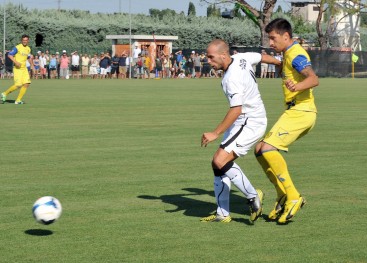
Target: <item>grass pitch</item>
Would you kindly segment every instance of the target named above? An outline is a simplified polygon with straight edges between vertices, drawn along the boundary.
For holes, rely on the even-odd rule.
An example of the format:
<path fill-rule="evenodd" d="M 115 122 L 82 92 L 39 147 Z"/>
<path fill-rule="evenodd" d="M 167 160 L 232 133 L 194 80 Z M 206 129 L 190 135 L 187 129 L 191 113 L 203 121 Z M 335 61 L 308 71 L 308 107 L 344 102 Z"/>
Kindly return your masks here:
<path fill-rule="evenodd" d="M 204 148 L 200 148 L 201 133 L 214 129 L 224 116 L 228 107 L 218 79 L 193 80 L 38 80 L 33 82 L 25 97 L 26 105 L 0 104 L 1 125 L 0 226 L 0 262 L 320 262 L 367 262 L 366 207 L 367 197 L 365 167 L 366 158 L 367 96 L 365 79 L 321 79 L 315 94 L 319 112 L 316 126 L 311 133 L 294 144 L 285 156 L 294 182 L 308 202 L 289 225 L 281 226 L 262 218 L 254 225 L 249 225 L 249 212 L 243 196 L 233 187 L 231 199 L 231 210 L 234 221 L 229 224 L 200 223 L 198 219 L 214 210 L 213 179 L 210 163 L 219 141 Z M 38 225 L 31 216 L 31 209 L 34 201 L 45 194 L 57 197 L 63 205 L 63 213 L 59 221 L 49 226 Z M 265 192 L 264 214 L 268 213 L 273 206 L 275 191 L 257 163 L 253 155 L 249 155 L 237 161 L 254 185 Z M 283 110 L 280 80 L 260 79 L 260 89 L 267 109 L 270 129 Z M 13 82 L 2 79 L 0 88 L 4 90 Z M 18 93 L 7 97 L 14 100 Z"/>

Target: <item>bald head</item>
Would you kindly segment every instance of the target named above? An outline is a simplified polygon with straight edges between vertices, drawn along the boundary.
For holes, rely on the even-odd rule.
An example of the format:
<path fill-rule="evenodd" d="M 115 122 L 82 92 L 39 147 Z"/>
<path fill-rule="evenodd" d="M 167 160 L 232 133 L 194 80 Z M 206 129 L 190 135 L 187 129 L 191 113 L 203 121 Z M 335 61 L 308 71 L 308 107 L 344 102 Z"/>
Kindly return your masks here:
<path fill-rule="evenodd" d="M 208 44 L 208 49 L 212 47 L 215 47 L 218 53 L 223 54 L 228 54 L 229 56 L 229 47 L 227 43 L 223 40 L 219 39 L 216 39 L 212 41 Z"/>
<path fill-rule="evenodd" d="M 208 44 L 207 51 L 207 55 L 209 64 L 215 69 L 218 70 L 222 69 L 225 70 L 227 69 L 231 61 L 230 53 L 229 52 L 229 48 L 228 44 L 224 41 L 220 39 L 215 39 Z"/>

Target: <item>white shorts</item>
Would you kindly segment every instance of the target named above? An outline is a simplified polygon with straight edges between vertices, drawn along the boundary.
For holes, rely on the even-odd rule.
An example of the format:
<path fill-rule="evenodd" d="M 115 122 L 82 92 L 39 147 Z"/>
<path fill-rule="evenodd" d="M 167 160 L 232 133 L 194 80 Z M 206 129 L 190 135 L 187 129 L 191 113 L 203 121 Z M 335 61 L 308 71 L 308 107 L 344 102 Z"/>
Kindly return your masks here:
<path fill-rule="evenodd" d="M 101 72 L 99 73 L 102 75 L 106 75 L 107 73 L 107 68 L 100 68 Z"/>
<path fill-rule="evenodd" d="M 91 66 L 89 72 L 90 75 L 94 75 L 98 74 L 97 69 L 97 67 L 93 66 Z"/>
<path fill-rule="evenodd" d="M 246 155 L 253 145 L 254 146 L 264 135 L 266 130 L 267 122 L 267 118 L 248 118 L 243 115 L 241 115 L 229 129 L 225 133 L 222 141 L 220 147 L 229 153 L 233 151 L 236 155 L 240 157 Z"/>

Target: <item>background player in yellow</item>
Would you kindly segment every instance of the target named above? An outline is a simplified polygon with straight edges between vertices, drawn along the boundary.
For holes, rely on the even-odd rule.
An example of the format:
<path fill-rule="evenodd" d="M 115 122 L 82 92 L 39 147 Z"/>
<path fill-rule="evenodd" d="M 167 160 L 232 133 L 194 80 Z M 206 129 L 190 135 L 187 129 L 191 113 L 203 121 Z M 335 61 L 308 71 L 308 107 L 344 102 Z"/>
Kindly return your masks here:
<path fill-rule="evenodd" d="M 20 88 L 20 91 L 16 100 L 15 99 L 15 104 L 24 104 L 22 99 L 28 88 L 31 82 L 30 78 L 29 73 L 26 66 L 26 62 L 28 59 L 32 60 L 31 56 L 30 58 L 31 50 L 28 45 L 29 41 L 29 35 L 22 35 L 21 39 L 21 43 L 19 44 L 10 51 L 8 55 L 9 59 L 13 61 L 14 65 L 13 69 L 14 79 L 14 85 L 7 89 L 5 92 L 1 93 L 1 99 L 4 104 L 6 100 L 7 95 Z M 30 64 L 33 65 L 32 61 L 30 61 Z"/>
<path fill-rule="evenodd" d="M 278 220 L 278 223 L 286 223 L 293 218 L 299 209 L 305 204 L 305 200 L 300 194 L 294 185 L 288 171 L 287 164 L 279 151 L 288 151 L 288 146 L 309 132 L 315 124 L 317 112 L 312 91 L 312 87 L 319 86 L 318 78 L 311 66 L 311 62 L 309 56 L 302 46 L 292 40 L 292 29 L 290 24 L 286 19 L 278 18 L 270 22 L 265 29 L 270 41 L 270 47 L 276 50 L 276 52 L 283 52 L 282 79 L 282 86 L 285 102 L 285 111 L 271 129 L 262 141 L 256 145 L 255 152 L 258 161 L 261 165 L 267 176 L 275 187 L 277 194 L 276 202 L 274 208 L 269 214 L 269 219 L 274 220 Z"/>

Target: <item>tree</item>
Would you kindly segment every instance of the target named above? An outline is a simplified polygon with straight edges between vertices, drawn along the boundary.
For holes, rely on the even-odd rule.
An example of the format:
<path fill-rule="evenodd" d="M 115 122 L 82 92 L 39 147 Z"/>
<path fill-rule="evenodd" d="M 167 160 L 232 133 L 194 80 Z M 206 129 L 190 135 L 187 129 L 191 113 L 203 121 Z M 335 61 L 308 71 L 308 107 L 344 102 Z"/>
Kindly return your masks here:
<path fill-rule="evenodd" d="M 217 7 L 213 4 L 212 4 L 208 6 L 207 9 L 207 17 L 220 17 L 221 15 L 220 8 L 215 8 Z"/>
<path fill-rule="evenodd" d="M 271 17 L 273 13 L 277 0 L 266 0 L 262 1 L 261 7 L 259 10 L 252 6 L 245 0 L 199 0 L 203 2 L 210 4 L 238 4 L 241 6 L 241 10 L 248 16 L 252 17 L 255 22 L 256 20 L 260 30 L 260 38 L 261 46 L 265 47 L 269 47 L 269 39 L 266 37 L 265 28 L 269 23 L 271 21 Z"/>
<path fill-rule="evenodd" d="M 177 14 L 175 11 L 176 10 L 168 9 L 161 10 L 157 9 L 149 9 L 149 15 L 152 17 L 158 17 L 161 21 L 164 16 L 173 16 Z"/>
<path fill-rule="evenodd" d="M 196 16 L 196 10 L 195 5 L 191 2 L 189 2 L 188 12 L 188 16 Z"/>
<path fill-rule="evenodd" d="M 355 14 L 360 12 L 365 5 L 359 0 L 346 0 L 342 1 L 338 0 L 320 0 L 317 4 L 319 11 L 316 23 L 316 30 L 318 37 L 318 39 L 321 49 L 326 49 L 330 47 L 331 43 L 331 39 L 335 36 L 337 32 L 338 24 L 348 16 Z M 323 20 L 326 21 L 324 24 Z"/>

